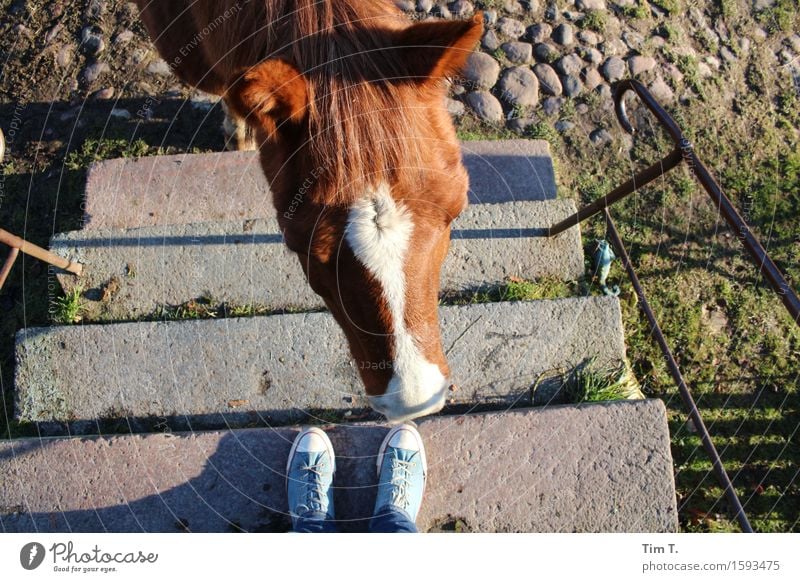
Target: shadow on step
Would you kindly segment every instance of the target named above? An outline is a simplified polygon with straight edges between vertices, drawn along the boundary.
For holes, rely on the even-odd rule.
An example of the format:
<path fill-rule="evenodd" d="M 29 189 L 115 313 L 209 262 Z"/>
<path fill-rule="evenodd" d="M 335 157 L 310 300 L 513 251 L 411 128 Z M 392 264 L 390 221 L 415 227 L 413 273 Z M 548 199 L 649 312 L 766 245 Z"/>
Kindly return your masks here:
<path fill-rule="evenodd" d="M 672 463 L 664 404 L 656 400 L 615 402 L 421 419 L 419 426 L 427 452 L 429 477 L 423 506 L 417 521 L 420 530 L 491 531 L 675 531 L 677 525 Z M 298 427 L 279 428 L 11 441 L 0 442 L 0 528 L 7 532 L 177 532 L 286 531 L 285 466 Z M 374 505 L 377 450 L 389 427 L 371 424 L 325 426 L 338 458 L 334 485 L 335 510 L 340 531 L 362 531 Z"/>
<path fill-rule="evenodd" d="M 270 428 L 305 425 L 345 424 L 359 422 L 385 422 L 385 417 L 371 409 L 354 407 L 347 409 L 314 409 L 246 410 L 222 413 L 152 416 L 122 416 L 80 420 L 74 420 L 67 422 L 45 421 L 33 423 L 39 435 L 49 437 L 70 436 L 115 435 L 153 433 L 167 434 L 175 431 L 201 431 L 252 428 Z M 439 413 L 431 416 L 445 416 L 524 409 L 532 407 L 543 408 L 567 403 L 566 385 L 557 378 L 553 377 L 542 380 L 533 394 L 527 390 L 493 399 L 485 397 L 481 402 L 451 399 Z"/>
<path fill-rule="evenodd" d="M 83 239 L 74 237 L 69 239 L 69 246 L 87 248 L 130 247 L 136 248 L 153 246 L 157 247 L 178 246 L 200 246 L 242 244 L 283 244 L 283 237 L 279 234 L 244 234 L 238 235 L 234 233 L 221 235 L 157 236 L 137 236 L 134 231 L 129 237 L 87 238 Z M 499 228 L 497 229 L 454 229 L 451 234 L 451 240 L 473 240 L 510 239 L 540 237 L 546 236 L 546 228 Z"/>
<path fill-rule="evenodd" d="M 290 528 L 285 491 L 285 465 L 297 429 L 285 428 L 272 430 L 202 433 L 30 441 L 0 443 L 0 465 L 8 469 L 0 499 L 0 528 L 5 532 L 284 532 Z M 376 477 L 374 456 L 388 428 L 373 426 L 331 428 L 329 434 L 337 451 L 337 482 L 348 485 L 335 488 L 335 505 L 341 531 L 364 531 L 374 503 Z"/>

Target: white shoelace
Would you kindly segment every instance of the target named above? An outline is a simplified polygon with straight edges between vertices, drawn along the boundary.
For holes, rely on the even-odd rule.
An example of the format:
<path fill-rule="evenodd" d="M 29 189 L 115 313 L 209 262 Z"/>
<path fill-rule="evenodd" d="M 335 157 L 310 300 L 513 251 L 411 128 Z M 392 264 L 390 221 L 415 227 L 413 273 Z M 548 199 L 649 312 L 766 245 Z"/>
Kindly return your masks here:
<path fill-rule="evenodd" d="M 322 506 L 323 490 L 321 483 L 322 471 L 325 467 L 323 463 L 317 463 L 319 464 L 304 466 L 303 470 L 311 473 L 315 476 L 312 481 L 306 483 L 306 491 L 307 499 L 309 503 L 309 507 L 316 510 L 320 510 Z"/>
<path fill-rule="evenodd" d="M 393 486 L 392 495 L 392 505 L 406 509 L 410 504 L 408 497 L 408 490 L 410 486 L 410 481 L 409 477 L 412 469 L 415 464 L 413 461 L 404 461 L 397 459 L 392 459 L 392 473 L 393 477 L 391 482 Z"/>

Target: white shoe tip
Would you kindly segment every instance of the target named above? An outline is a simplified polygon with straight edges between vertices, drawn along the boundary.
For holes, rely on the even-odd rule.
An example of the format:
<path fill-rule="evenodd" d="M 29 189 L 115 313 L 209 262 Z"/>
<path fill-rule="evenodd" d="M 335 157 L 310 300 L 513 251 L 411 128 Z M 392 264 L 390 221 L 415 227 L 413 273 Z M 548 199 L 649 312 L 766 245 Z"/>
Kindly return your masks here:
<path fill-rule="evenodd" d="M 312 453 L 324 452 L 328 450 L 327 443 L 325 439 L 322 436 L 315 432 L 308 432 L 303 436 L 298 445 L 296 450 L 299 452 L 308 453 Z"/>
<path fill-rule="evenodd" d="M 415 435 L 409 430 L 400 430 L 389 440 L 389 446 L 400 449 L 412 450 L 412 451 L 420 449 L 419 443 Z"/>

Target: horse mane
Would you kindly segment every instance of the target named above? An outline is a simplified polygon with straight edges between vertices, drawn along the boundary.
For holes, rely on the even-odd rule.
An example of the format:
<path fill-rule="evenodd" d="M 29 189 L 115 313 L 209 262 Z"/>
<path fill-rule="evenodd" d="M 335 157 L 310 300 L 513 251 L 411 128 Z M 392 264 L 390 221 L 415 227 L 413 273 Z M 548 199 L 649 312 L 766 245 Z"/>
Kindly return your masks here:
<path fill-rule="evenodd" d="M 309 96 L 307 157 L 316 175 L 315 202 L 323 204 L 350 204 L 380 182 L 391 181 L 393 173 L 402 171 L 405 180 L 417 178 L 423 157 L 420 139 L 411 134 L 419 121 L 412 116 L 424 117 L 427 112 L 407 107 L 409 63 L 403 63 L 397 51 L 390 50 L 392 34 L 409 26 L 410 22 L 389 0 L 254 0 L 256 14 L 261 21 L 255 34 L 261 40 L 246 47 L 240 38 L 230 46 L 238 44 L 245 50 L 261 50 L 260 57 L 243 57 L 251 63 L 267 58 L 281 57 L 290 61 L 306 78 Z"/>

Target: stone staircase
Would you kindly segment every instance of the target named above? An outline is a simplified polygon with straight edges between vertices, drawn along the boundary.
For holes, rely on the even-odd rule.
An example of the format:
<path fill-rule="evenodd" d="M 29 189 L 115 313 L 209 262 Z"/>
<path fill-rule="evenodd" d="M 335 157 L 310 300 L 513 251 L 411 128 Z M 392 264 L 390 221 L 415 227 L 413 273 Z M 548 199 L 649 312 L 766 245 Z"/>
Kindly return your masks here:
<path fill-rule="evenodd" d="M 283 465 L 298 424 L 336 422 L 331 434 L 341 460 L 336 484 L 338 517 L 362 520 L 374 497 L 374 454 L 386 429 L 369 409 L 341 331 L 308 287 L 297 262 L 283 246 L 255 153 L 223 153 L 106 161 L 93 165 L 87 180 L 85 229 L 54 236 L 51 249 L 86 263 L 86 275 L 81 281 L 87 301 L 82 325 L 23 329 L 17 335 L 16 416 L 36 423 L 45 434 L 102 434 L 110 424 L 144 434 L 7 441 L 0 443 L 0 525 L 4 531 L 274 531 L 286 528 Z M 419 523 L 422 530 L 444 528 L 457 521 L 471 531 L 675 531 L 678 524 L 665 408 L 659 400 L 559 406 L 564 375 L 590 358 L 599 365 L 626 360 L 619 302 L 613 297 L 577 297 L 551 300 L 444 306 L 440 308 L 443 342 L 456 384 L 443 414 L 419 421 L 431 462 L 429 488 Z M 471 180 L 471 206 L 453 225 L 453 244 L 443 272 L 442 291 L 459 293 L 506 281 L 510 277 L 576 279 L 585 271 L 578 227 L 547 240 L 543 229 L 575 211 L 572 202 L 556 199 L 555 179 L 546 141 L 513 140 L 498 142 L 465 142 L 462 149 Z M 201 297 L 238 306 L 257 305 L 280 313 L 250 317 L 152 322 L 160 307 L 177 305 Z M 78 284 L 71 277 L 58 275 L 66 290 Z"/>

